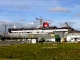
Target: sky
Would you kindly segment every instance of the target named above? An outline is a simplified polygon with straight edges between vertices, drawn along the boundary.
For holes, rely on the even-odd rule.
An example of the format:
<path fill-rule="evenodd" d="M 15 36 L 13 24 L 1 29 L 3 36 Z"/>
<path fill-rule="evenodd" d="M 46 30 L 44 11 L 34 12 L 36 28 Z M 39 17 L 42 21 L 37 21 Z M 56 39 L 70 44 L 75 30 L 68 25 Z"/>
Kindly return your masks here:
<path fill-rule="evenodd" d="M 53 26 L 55 26 L 53 25 L 60 27 L 61 25 L 62 27 L 65 22 L 66 22 L 70 23 L 68 24 L 75 29 L 80 30 L 80 0 L 0 0 L 0 27 L 1 25 L 0 31 L 4 31 L 4 27 L 3 24 L 6 24 L 10 25 L 8 24 L 12 25 L 16 25 L 16 27 L 20 28 L 27 27 L 25 28 L 30 27 L 38 27 L 39 25 L 39 20 L 36 20 L 36 18 L 38 18 L 42 17 L 43 21 L 50 20 L 50 25 Z M 12 26 L 7 26 L 8 28 L 10 27 L 14 27 Z"/>

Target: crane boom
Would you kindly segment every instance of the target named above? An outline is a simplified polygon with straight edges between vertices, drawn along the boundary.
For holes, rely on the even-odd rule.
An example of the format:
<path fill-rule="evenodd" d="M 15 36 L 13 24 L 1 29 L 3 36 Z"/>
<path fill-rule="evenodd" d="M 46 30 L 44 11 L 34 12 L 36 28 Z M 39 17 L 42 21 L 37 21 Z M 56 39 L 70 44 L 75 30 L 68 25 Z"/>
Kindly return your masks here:
<path fill-rule="evenodd" d="M 44 19 L 43 20 L 41 16 L 39 20 L 38 18 L 35 19 L 40 21 L 40 28 L 42 28 L 42 26 L 43 28 L 42 23 Z M 46 20 L 44 21 L 48 21 L 48 22 L 52 20 Z M 53 20 L 52 22 L 54 22 Z"/>

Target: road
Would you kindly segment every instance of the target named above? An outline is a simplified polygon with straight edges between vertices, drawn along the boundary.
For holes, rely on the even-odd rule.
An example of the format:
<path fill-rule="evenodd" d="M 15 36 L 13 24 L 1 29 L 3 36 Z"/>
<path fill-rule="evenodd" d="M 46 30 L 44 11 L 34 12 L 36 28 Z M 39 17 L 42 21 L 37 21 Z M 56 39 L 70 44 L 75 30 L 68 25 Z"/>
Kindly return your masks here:
<path fill-rule="evenodd" d="M 0 45 L 4 45 L 15 44 L 22 44 L 24 42 L 20 41 L 1 41 L 0 39 Z"/>

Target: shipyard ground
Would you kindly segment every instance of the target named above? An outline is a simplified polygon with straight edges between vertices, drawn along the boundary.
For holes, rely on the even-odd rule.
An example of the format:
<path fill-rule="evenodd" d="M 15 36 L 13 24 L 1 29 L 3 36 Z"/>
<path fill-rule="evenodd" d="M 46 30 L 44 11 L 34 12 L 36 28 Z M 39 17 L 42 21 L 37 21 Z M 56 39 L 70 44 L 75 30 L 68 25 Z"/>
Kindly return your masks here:
<path fill-rule="evenodd" d="M 44 43 L 31 44 L 27 44 L 23 43 L 25 44 L 16 44 L 4 45 L 0 46 L 0 60 L 80 60 L 80 43 L 46 43 L 42 44 Z"/>
<path fill-rule="evenodd" d="M 0 45 L 5 45 L 16 44 L 22 44 L 22 41 L 5 41 L 7 40 L 4 41 L 0 40 Z"/>

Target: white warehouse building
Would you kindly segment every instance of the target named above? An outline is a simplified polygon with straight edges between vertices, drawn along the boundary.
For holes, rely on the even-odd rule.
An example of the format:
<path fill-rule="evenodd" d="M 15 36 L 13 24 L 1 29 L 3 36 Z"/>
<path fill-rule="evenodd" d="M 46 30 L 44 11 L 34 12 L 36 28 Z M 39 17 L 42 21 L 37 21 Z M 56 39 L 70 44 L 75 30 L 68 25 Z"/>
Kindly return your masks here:
<path fill-rule="evenodd" d="M 69 42 L 80 41 L 80 33 L 73 33 L 68 35 L 66 40 Z"/>

